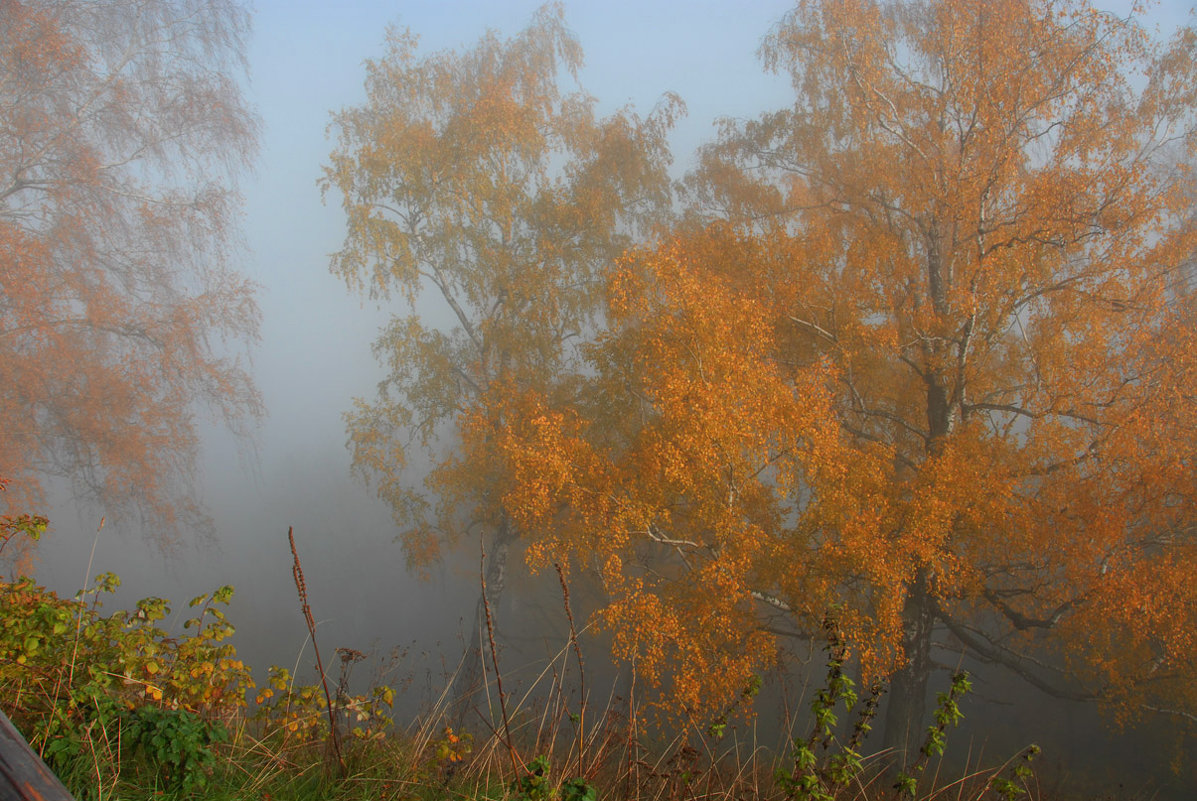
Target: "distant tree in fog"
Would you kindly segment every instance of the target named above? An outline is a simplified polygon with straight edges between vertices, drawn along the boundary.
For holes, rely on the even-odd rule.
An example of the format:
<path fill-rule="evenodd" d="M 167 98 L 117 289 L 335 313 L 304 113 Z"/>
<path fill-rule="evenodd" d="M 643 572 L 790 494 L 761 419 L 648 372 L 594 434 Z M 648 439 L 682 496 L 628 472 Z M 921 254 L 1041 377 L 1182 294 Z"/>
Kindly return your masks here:
<path fill-rule="evenodd" d="M 524 394 L 491 414 L 507 424 L 484 444 L 508 456 L 495 470 L 506 509 L 535 552 L 572 553 L 602 563 L 617 648 L 648 676 L 672 675 L 675 705 L 697 716 L 722 708 L 777 652 L 774 615 L 809 634 L 834 607 L 866 675 L 890 677 L 887 744 L 900 750 L 922 733 L 935 644 L 1007 667 L 1047 692 L 1107 701 L 1129 716 L 1160 709 L 1194 720 L 1197 706 L 1197 299 L 1180 276 L 1197 243 L 1189 211 L 1197 104 L 1197 37 L 1187 28 L 1168 44 L 1155 44 L 1137 24 L 1068 0 L 801 0 L 765 41 L 765 64 L 793 76 L 795 105 L 746 122 L 727 122 L 690 180 L 691 215 L 662 246 L 630 254 L 609 282 L 605 315 L 611 329 L 593 353 L 581 403 Z M 1183 147 L 1176 169 L 1158 170 L 1158 156 Z"/>
<path fill-rule="evenodd" d="M 592 97 L 562 93 L 557 81 L 574 75 L 581 62 L 581 49 L 564 25 L 560 6 L 545 6 L 526 30 L 506 40 L 490 32 L 471 49 L 418 56 L 415 35 L 392 29 L 383 58 L 367 62 L 366 104 L 335 113 L 331 129 L 338 141 L 325 172 L 323 188 L 341 201 L 348 218 L 348 236 L 330 266 L 352 289 L 398 303 L 399 310 L 375 343 L 374 352 L 388 371 L 375 398 L 357 399 L 346 417 L 354 470 L 391 505 L 410 564 L 421 567 L 437 557 L 444 544 L 481 540 L 488 554 L 487 581 L 492 603 L 502 591 L 508 547 L 521 534 L 502 505 L 500 465 L 485 444 L 501 433 L 506 407 L 530 391 L 564 400 L 573 396 L 579 348 L 593 333 L 606 269 L 671 203 L 665 138 L 679 105 L 669 98 L 645 120 L 626 110 L 597 120 Z M 474 657 L 463 672 L 468 683 L 478 664 Z M 460 450 L 463 439 L 478 447 Z"/>
<path fill-rule="evenodd" d="M 18 508 L 39 502 L 41 475 L 68 476 L 77 495 L 97 501 L 107 510 L 135 511 L 150 532 L 164 543 L 190 526 L 207 522 L 189 493 L 197 444 L 196 413 L 203 410 L 238 430 L 260 412 L 259 398 L 233 346 L 256 336 L 258 313 L 251 284 L 231 268 L 238 249 L 236 178 L 256 151 L 257 123 L 235 81 L 248 29 L 248 14 L 238 3 L 220 0 L 20 0 L 0 4 L 0 340 L 0 471 L 13 481 L 5 501 Z"/>

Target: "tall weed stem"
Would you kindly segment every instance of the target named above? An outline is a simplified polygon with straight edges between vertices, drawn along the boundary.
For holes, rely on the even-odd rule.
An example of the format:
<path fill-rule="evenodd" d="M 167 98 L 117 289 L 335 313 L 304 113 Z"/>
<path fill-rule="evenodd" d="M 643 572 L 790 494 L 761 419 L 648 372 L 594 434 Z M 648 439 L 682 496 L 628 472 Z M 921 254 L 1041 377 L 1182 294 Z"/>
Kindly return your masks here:
<path fill-rule="evenodd" d="M 293 574 L 302 610 L 312 643 L 326 701 L 330 730 L 330 745 L 340 774 L 343 779 L 346 775 L 346 764 L 344 760 L 341 746 L 339 730 L 336 719 L 333 700 L 329 690 L 327 676 L 323 666 L 316 635 L 316 627 L 308 601 L 305 581 L 293 534 L 293 527 L 288 527 L 288 537 L 293 559 Z"/>

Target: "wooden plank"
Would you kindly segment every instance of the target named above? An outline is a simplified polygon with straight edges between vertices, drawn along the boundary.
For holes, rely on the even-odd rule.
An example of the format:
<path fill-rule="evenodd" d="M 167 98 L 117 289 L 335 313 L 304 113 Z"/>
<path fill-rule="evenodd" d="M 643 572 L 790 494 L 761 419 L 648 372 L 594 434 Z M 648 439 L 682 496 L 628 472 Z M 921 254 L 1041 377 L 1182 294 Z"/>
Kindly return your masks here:
<path fill-rule="evenodd" d="M 30 747 L 27 742 L 1 709 L 0 711 L 0 798 L 24 801 L 75 801 L 59 779 Z"/>

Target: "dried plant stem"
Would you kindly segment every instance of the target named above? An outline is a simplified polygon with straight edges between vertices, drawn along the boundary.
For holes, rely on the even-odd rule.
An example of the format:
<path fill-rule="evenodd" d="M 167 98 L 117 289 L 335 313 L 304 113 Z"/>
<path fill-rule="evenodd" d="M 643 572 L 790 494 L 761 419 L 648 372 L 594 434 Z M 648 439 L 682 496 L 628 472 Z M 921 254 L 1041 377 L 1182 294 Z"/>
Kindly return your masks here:
<path fill-rule="evenodd" d="M 73 687 L 73 682 L 78 653 L 79 644 L 82 628 L 83 614 L 86 596 L 85 592 L 88 586 L 91 572 L 94 562 L 94 557 L 99 537 L 105 525 L 105 517 L 101 516 L 92 545 L 88 564 L 82 585 L 84 589 L 79 592 L 79 612 L 76 618 L 76 629 L 69 672 L 67 680 L 67 687 Z M 55 686 L 54 703 L 57 706 L 60 682 Z"/>
<path fill-rule="evenodd" d="M 70 662 L 65 685 L 68 689 L 72 687 L 77 663 L 79 644 L 82 631 L 82 625 L 86 599 L 86 591 L 89 584 L 89 579 L 94 562 L 94 558 L 99 536 L 105 526 L 105 517 L 101 516 L 93 542 L 86 571 L 83 578 L 82 587 L 78 595 L 78 612 L 76 616 L 76 629 Z M 52 700 L 52 707 L 57 708 L 63 685 L 63 678 L 60 672 L 56 680 Z M 46 745 L 50 742 L 49 737 L 44 737 L 39 749 L 39 756 L 44 758 Z"/>
<path fill-rule="evenodd" d="M 480 568 L 481 598 L 484 610 L 491 660 L 495 673 L 497 690 L 503 725 L 504 740 L 516 775 L 521 772 L 521 762 L 516 751 L 511 734 L 509 717 L 502 682 L 502 675 L 499 667 L 494 632 L 493 618 L 487 594 L 486 574 L 486 555 L 484 542 L 480 541 L 480 549 L 481 553 Z"/>
<path fill-rule="evenodd" d="M 293 534 L 293 527 L 288 528 L 288 537 L 293 558 L 293 575 L 305 620 L 313 646 L 325 696 L 330 727 L 330 741 L 333 754 L 342 778 L 346 773 L 346 768 L 342 753 L 339 732 L 335 716 L 334 707 L 316 638 L 316 627 L 307 598 L 306 585 Z"/>
<path fill-rule="evenodd" d="M 627 729 L 625 746 L 626 768 L 624 779 L 624 798 L 631 798 L 631 788 L 634 781 L 638 787 L 640 779 L 635 775 L 639 759 L 638 754 L 638 748 L 636 718 L 637 714 L 635 698 L 637 670 L 634 656 L 630 664 L 631 672 L 627 706 Z"/>
<path fill-rule="evenodd" d="M 584 662 L 578 639 L 576 627 L 571 605 L 569 589 L 564 570 L 560 563 L 554 563 L 562 590 L 564 610 L 568 621 L 570 641 L 577 660 L 579 671 L 579 685 L 580 703 L 578 715 L 577 733 L 578 761 L 578 777 L 586 777 L 585 752 L 585 718 L 587 699 L 586 695 Z"/>

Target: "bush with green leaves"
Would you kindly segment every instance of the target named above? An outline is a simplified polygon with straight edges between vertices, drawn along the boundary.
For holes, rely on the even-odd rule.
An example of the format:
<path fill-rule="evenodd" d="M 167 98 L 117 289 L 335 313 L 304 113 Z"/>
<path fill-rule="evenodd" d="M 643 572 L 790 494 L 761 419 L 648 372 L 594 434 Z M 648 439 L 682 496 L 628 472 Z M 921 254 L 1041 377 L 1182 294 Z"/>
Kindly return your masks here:
<path fill-rule="evenodd" d="M 144 598 L 132 609 L 102 614 L 103 599 L 119 587 L 119 577 L 107 572 L 73 599 L 63 598 L 25 576 L 0 584 L 0 693 L 5 711 L 30 743 L 59 775 L 71 775 L 84 757 L 92 769 L 115 777 L 123 757 L 135 749 L 117 748 L 118 743 L 138 742 L 144 756 L 176 787 L 195 787 L 210 761 L 209 746 L 222 740 L 220 721 L 232 718 L 245 704 L 245 690 L 254 686 L 249 669 L 240 661 L 228 639 L 234 631 L 223 610 L 233 596 L 232 586 L 193 599 L 189 605 L 195 613 L 183 623 L 184 635 L 173 635 L 160 626 L 171 612 L 170 602 L 160 598 Z M 185 735 L 170 749 L 158 748 L 153 742 L 174 733 Z"/>
<path fill-rule="evenodd" d="M 228 731 L 221 723 L 203 718 L 185 709 L 142 706 L 129 710 L 124 710 L 121 715 L 121 732 L 124 748 L 132 750 L 135 757 L 144 759 L 159 778 L 163 787 L 173 791 L 189 792 L 194 789 L 202 789 L 207 785 L 209 772 L 217 765 L 212 749 L 214 745 L 228 741 Z"/>
<path fill-rule="evenodd" d="M 519 801 L 596 801 L 597 795 L 595 787 L 582 778 L 566 779 L 558 788 L 551 780 L 551 768 L 549 756 L 539 755 L 525 767 L 524 773 L 513 780 L 510 785 L 511 794 Z"/>
<path fill-rule="evenodd" d="M 175 636 L 158 626 L 171 612 L 170 601 L 153 597 L 140 600 L 133 611 L 120 610 L 108 616 L 101 614 L 102 598 L 120 585 L 118 576 L 108 573 L 98 576 L 94 586 L 71 599 L 62 598 L 26 577 L 0 584 L 0 686 L 12 700 L 13 720 L 44 719 L 50 707 L 78 705 L 91 706 L 94 699 L 105 696 L 128 708 L 148 703 L 189 709 L 213 717 L 227 716 L 245 705 L 244 691 L 254 686 L 249 670 L 236 656 L 235 648 L 227 641 L 234 631 L 221 608 L 230 602 L 234 588 L 227 586 L 193 599 L 189 606 L 197 612 L 182 625 L 190 634 Z"/>
<path fill-rule="evenodd" d="M 320 687 L 314 684 L 297 684 L 292 672 L 285 667 L 271 666 L 266 683 L 256 695 L 253 720 L 259 724 L 262 733 L 295 743 L 323 742 L 327 739 L 329 726 L 326 699 Z M 371 687 L 367 694 L 338 693 L 335 705 L 336 718 L 355 740 L 381 740 L 393 727 L 391 712 L 396 694 L 391 687 L 379 684 Z"/>

